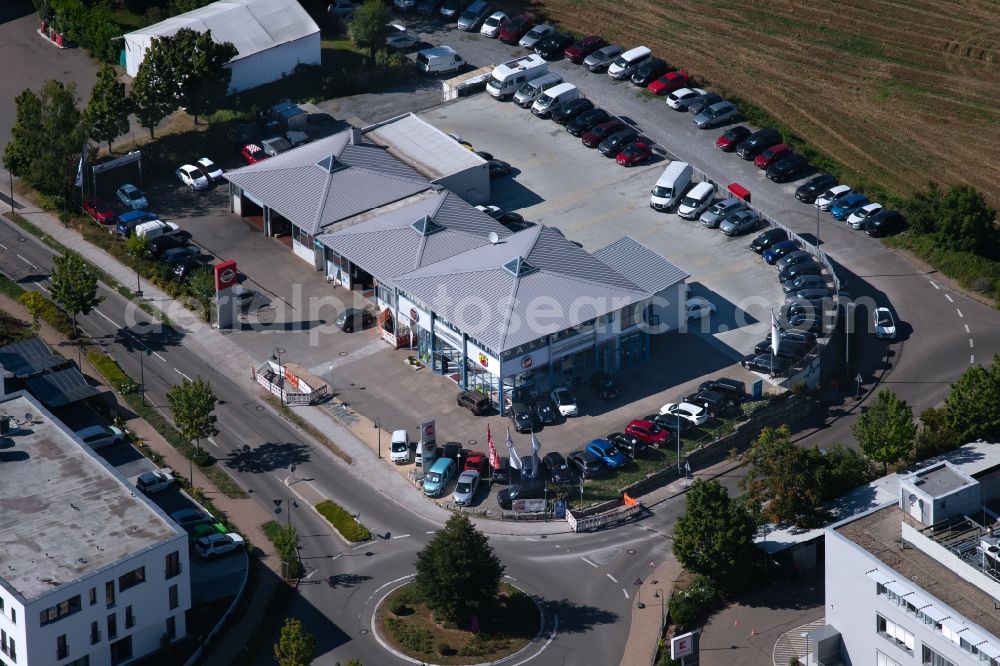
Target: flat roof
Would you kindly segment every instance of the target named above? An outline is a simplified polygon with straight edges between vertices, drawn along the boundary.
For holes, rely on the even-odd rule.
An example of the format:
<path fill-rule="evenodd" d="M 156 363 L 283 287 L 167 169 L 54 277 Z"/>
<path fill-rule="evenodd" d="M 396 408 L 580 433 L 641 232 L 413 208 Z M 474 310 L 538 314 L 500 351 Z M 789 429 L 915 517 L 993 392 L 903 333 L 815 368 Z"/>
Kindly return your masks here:
<path fill-rule="evenodd" d="M 182 533 L 122 476 L 91 450 L 78 441 L 62 423 L 55 419 L 27 394 L 19 393 L 0 398 L 0 409 L 18 418 L 8 436 L 0 439 L 0 535 L 0 582 L 28 601 L 170 539 Z M 29 414 L 33 415 L 28 423 L 24 416 Z"/>
<path fill-rule="evenodd" d="M 918 487 L 932 497 L 939 497 L 946 495 L 975 481 L 965 478 L 949 465 L 943 463 L 938 466 L 913 475 L 906 480 Z"/>
<path fill-rule="evenodd" d="M 410 112 L 362 130 L 367 140 L 386 146 L 395 155 L 431 180 L 439 179 L 471 168 L 484 166 L 486 162 L 472 151 L 467 149 L 445 133 Z"/>

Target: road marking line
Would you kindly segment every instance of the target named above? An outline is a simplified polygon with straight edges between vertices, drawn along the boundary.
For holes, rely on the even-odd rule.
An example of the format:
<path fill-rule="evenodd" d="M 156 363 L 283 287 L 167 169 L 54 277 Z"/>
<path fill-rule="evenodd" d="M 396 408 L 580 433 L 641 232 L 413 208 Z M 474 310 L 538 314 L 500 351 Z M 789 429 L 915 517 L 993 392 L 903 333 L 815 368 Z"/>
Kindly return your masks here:
<path fill-rule="evenodd" d="M 433 534 L 436 532 L 434 531 L 426 531 L 425 534 Z"/>
<path fill-rule="evenodd" d="M 957 313 L 960 318 L 964 318 L 964 316 L 961 311 L 961 310 L 956 308 L 956 311 Z"/>
<path fill-rule="evenodd" d="M 974 348 L 974 342 L 972 338 L 969 338 L 969 344 L 970 348 Z"/>
<path fill-rule="evenodd" d="M 375 590 L 365 602 L 365 606 L 383 589 L 388 586 L 406 579 L 414 576 L 416 574 L 409 574 L 407 575 L 388 582 L 384 584 Z M 363 545 L 368 545 L 366 544 L 360 544 Z"/>
<path fill-rule="evenodd" d="M 47 293 L 51 294 L 51 291 L 43 285 L 39 283 L 35 285 Z"/>
<path fill-rule="evenodd" d="M 558 544 L 555 544 L 555 548 L 560 548 L 562 547 Z"/>
<path fill-rule="evenodd" d="M 182 372 L 176 368 L 172 368 L 185 379 L 189 381 L 191 381 L 190 377 L 189 377 Z"/>
<path fill-rule="evenodd" d="M 406 538 L 412 536 L 409 534 L 403 534 L 405 535 L 400 535 L 392 537 L 393 539 L 397 539 Z"/>
<path fill-rule="evenodd" d="M 6 246 L 1 243 L 0 244 L 0 248 L 1 248 L 6 251 L 7 250 L 8 250 L 7 246 Z"/>
<path fill-rule="evenodd" d="M 599 565 L 597 564 L 585 557 L 581 556 L 580 559 L 595 568 L 599 568 Z"/>
<path fill-rule="evenodd" d="M 507 574 L 504 574 L 504 578 L 505 578 L 516 581 L 517 579 Z"/>
<path fill-rule="evenodd" d="M 948 293 L 944 294 L 945 297 L 948 301 L 953 303 L 954 302 L 952 298 Z"/>
<path fill-rule="evenodd" d="M 968 324 L 964 324 L 965 331 L 967 334 L 971 333 L 970 329 Z"/>
<path fill-rule="evenodd" d="M 623 593 L 626 599 L 629 599 L 630 597 L 626 589 L 624 588 L 622 588 Z"/>
<path fill-rule="evenodd" d="M 353 551 L 361 549 L 360 548 L 366 547 L 370 544 L 366 543 L 362 543 L 350 549 Z"/>
<path fill-rule="evenodd" d="M 975 355 L 973 354 L 971 355 L 970 356 L 970 364 L 974 364 L 975 360 Z"/>
<path fill-rule="evenodd" d="M 20 254 L 16 254 L 17 257 L 33 268 L 37 268 L 33 263 L 24 257 Z"/>
<path fill-rule="evenodd" d="M 122 328 L 121 326 L 97 309 L 94 309 L 94 312 L 99 315 L 106 319 L 109 322 L 117 328 Z"/>
<path fill-rule="evenodd" d="M 166 360 L 162 355 L 157 352 L 152 352 L 152 354 L 161 360 L 161 361 L 166 362 Z"/>
<path fill-rule="evenodd" d="M 555 638 L 558 632 L 559 620 L 558 616 L 554 616 L 553 628 L 549 637 L 537 652 L 529 656 L 525 659 L 511 666 L 522 666 L 538 656 L 547 648 L 548 648 Z M 544 612 L 542 616 L 544 626 Z"/>
<path fill-rule="evenodd" d="M 938 284 L 932 280 L 929 280 L 930 283 L 935 289 L 940 290 L 940 288 Z"/>
<path fill-rule="evenodd" d="M 611 580 L 616 583 L 618 582 L 616 578 L 611 574 L 610 573 L 606 573 L 606 576 Z"/>
<path fill-rule="evenodd" d="M 217 448 L 219 448 L 219 446 L 212 437 L 210 437 L 206 438 L 206 442 L 207 441 Z"/>

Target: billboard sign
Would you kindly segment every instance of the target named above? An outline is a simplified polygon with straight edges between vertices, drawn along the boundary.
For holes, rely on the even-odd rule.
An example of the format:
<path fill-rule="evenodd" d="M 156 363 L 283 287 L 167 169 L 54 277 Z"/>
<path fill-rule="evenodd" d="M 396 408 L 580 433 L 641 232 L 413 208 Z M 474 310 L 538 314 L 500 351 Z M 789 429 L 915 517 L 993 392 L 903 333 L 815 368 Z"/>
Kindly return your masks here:
<path fill-rule="evenodd" d="M 689 632 L 682 635 L 671 638 L 671 659 L 677 659 L 693 655 L 696 648 L 695 632 Z"/>

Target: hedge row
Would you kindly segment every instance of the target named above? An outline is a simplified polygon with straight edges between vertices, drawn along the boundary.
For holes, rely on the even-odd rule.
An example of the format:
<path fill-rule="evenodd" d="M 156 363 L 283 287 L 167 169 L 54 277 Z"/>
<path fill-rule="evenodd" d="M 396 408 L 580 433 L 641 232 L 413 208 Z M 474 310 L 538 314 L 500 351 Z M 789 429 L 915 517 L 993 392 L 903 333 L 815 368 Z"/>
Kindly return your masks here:
<path fill-rule="evenodd" d="M 996 301 L 1000 301 L 1000 262 L 985 258 L 970 252 L 942 249 L 931 234 L 920 234 L 912 230 L 906 234 L 887 239 L 888 245 L 906 249 L 933 266 L 949 277 L 955 279 L 965 288 L 983 293 Z"/>
<path fill-rule="evenodd" d="M 369 540 L 372 536 L 369 530 L 362 525 L 349 513 L 339 505 L 331 500 L 326 500 L 315 505 L 315 509 L 330 522 L 333 527 L 349 542 L 359 542 Z"/>
<path fill-rule="evenodd" d="M 412 627 L 405 622 L 396 618 L 388 617 L 385 620 L 385 624 L 388 631 L 395 640 L 402 645 L 416 652 L 430 654 L 433 650 L 433 644 L 434 634 L 427 629 L 419 627 Z"/>

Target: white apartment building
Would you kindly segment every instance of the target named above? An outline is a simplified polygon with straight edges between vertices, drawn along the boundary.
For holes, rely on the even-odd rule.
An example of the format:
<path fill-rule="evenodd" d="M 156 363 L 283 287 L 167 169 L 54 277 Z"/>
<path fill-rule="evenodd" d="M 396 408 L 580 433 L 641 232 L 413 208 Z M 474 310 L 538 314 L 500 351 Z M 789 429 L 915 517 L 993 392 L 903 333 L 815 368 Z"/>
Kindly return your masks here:
<path fill-rule="evenodd" d="M 157 650 L 164 635 L 176 640 L 186 635 L 185 613 L 191 606 L 187 534 L 28 394 L 18 393 L 0 397 L 0 414 L 11 417 L 11 429 L 0 438 L 0 666 L 107 666 L 125 664 Z"/>

